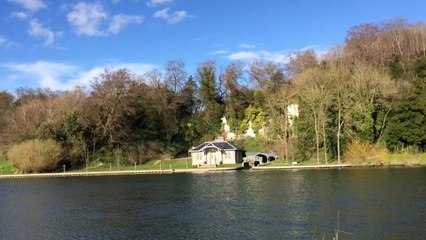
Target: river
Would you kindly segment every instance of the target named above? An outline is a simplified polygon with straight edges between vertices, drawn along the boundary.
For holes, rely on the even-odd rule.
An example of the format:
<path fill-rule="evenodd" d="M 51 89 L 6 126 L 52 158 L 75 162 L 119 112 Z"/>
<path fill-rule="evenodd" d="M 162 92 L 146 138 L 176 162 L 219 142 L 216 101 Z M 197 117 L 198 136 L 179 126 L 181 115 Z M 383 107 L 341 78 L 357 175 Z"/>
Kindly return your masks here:
<path fill-rule="evenodd" d="M 337 214 L 339 213 L 339 229 L 352 234 L 340 233 L 339 239 L 426 239 L 426 168 L 363 168 L 355 169 L 260 171 L 245 171 L 202 174 L 186 174 L 63 178 L 0 180 L 0 239 L 313 239 L 331 238 L 337 223 Z"/>

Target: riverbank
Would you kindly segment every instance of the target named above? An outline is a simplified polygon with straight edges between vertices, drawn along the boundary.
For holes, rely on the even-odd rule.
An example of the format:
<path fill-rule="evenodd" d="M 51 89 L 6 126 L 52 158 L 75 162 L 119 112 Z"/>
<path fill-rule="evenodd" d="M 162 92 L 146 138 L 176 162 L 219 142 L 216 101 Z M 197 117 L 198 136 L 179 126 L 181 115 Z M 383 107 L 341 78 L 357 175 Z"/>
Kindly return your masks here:
<path fill-rule="evenodd" d="M 118 171 L 114 170 L 108 171 L 89 171 L 85 172 L 81 171 L 75 171 L 59 173 L 46 173 L 24 174 L 12 174 L 0 175 L 0 179 L 11 179 L 34 178 L 76 177 L 86 177 L 107 176 L 130 175 L 142 175 L 155 174 L 153 175 L 182 173 L 197 174 L 208 173 L 232 171 L 243 170 L 243 167 L 220 167 L 216 168 L 199 168 L 177 169 L 168 169 L 160 170 L 156 169 L 148 170 L 124 170 Z M 280 170 L 298 170 L 321 169 L 332 169 L 355 168 L 386 168 L 409 167 L 413 168 L 426 167 L 426 165 L 416 165 L 394 164 L 387 165 L 379 164 L 365 164 L 361 165 L 349 164 L 323 164 L 319 165 L 301 165 L 279 166 L 259 166 L 251 168 L 249 171 L 257 171 Z"/>
<path fill-rule="evenodd" d="M 356 164 L 322 164 L 318 165 L 292 165 L 294 166 L 287 165 L 283 165 L 261 166 L 253 167 L 250 169 L 255 170 L 287 170 L 308 169 L 325 169 L 348 168 L 390 168 L 407 167 L 411 168 L 426 167 L 426 165 L 424 164 L 360 164 L 362 165 Z"/>
<path fill-rule="evenodd" d="M 105 176 L 130 175 L 136 175 L 159 174 L 163 174 L 186 173 L 194 173 L 194 174 L 198 173 L 217 172 L 232 171 L 241 170 L 243 167 L 232 167 L 228 168 L 224 167 L 225 168 L 204 168 L 182 169 L 176 169 L 154 170 L 138 170 L 116 171 L 95 171 L 81 172 L 73 171 L 75 172 L 52 173 L 45 173 L 23 174 L 16 174 L 0 175 L 0 179 L 38 178 L 66 177 L 82 177 Z"/>

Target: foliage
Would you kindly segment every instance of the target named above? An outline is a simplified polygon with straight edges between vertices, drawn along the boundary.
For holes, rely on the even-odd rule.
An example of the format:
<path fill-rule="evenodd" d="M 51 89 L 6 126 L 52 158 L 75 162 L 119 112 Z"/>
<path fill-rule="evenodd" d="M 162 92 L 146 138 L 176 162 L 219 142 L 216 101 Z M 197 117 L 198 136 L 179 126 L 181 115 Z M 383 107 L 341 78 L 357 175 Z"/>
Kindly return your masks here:
<path fill-rule="evenodd" d="M 245 117 L 243 121 L 241 123 L 240 128 L 244 131 L 246 131 L 251 123 L 253 129 L 256 133 L 266 124 L 265 119 L 265 115 L 264 111 L 260 108 L 252 107 L 251 106 L 245 109 Z"/>
<path fill-rule="evenodd" d="M 43 140 L 36 139 L 25 141 L 19 144 L 14 145 L 8 150 L 7 156 L 16 168 L 20 171 L 24 173 L 35 173 L 46 172 L 51 171 L 57 169 L 58 164 L 61 160 L 63 151 L 59 143 L 52 140 Z"/>
<path fill-rule="evenodd" d="M 0 173 L 7 174 L 11 174 L 15 172 L 15 170 L 12 164 L 6 157 L 0 156 Z"/>
<path fill-rule="evenodd" d="M 366 141 L 355 140 L 348 144 L 346 148 L 346 157 L 350 162 L 354 164 L 358 164 L 376 161 L 378 161 L 382 164 L 387 158 L 388 152 L 386 148 L 382 148 L 377 145 L 371 144 L 370 143 Z"/>
<path fill-rule="evenodd" d="M 418 79 L 413 83 L 413 87 L 407 91 L 402 100 L 398 103 L 398 107 L 391 115 L 385 134 L 385 140 L 387 145 L 390 150 L 394 151 L 411 146 L 416 146 L 421 151 L 425 151 L 426 145 L 426 81 Z"/>
<path fill-rule="evenodd" d="M 249 152 L 262 152 L 266 151 L 268 147 L 268 143 L 266 140 L 259 138 L 246 138 L 248 139 L 240 140 L 236 141 L 235 143 L 239 146 L 245 147 L 244 148 L 245 150 Z"/>
<path fill-rule="evenodd" d="M 217 84 L 216 73 L 216 64 L 211 61 L 206 61 L 201 64 L 197 70 L 197 74 L 199 81 L 200 86 L 199 91 L 204 111 L 203 110 L 202 116 L 205 124 L 208 125 L 208 128 L 203 128 L 204 132 L 208 135 L 214 135 L 219 133 L 220 125 L 220 120 L 224 113 L 224 103 L 223 94 L 220 93 L 221 89 Z"/>

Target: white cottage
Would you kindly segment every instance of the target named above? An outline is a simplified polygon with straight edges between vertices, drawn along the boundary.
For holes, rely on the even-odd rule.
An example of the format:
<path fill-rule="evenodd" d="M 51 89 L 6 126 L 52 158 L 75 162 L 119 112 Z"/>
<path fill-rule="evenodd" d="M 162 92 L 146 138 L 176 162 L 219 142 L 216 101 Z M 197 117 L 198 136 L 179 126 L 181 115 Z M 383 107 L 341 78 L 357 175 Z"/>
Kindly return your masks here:
<path fill-rule="evenodd" d="M 232 143 L 228 141 L 218 140 L 214 140 L 216 141 L 205 142 L 193 148 L 189 151 L 192 157 L 192 165 L 201 166 L 214 166 L 222 164 L 231 164 L 242 163 L 244 155 L 245 150 Z"/>

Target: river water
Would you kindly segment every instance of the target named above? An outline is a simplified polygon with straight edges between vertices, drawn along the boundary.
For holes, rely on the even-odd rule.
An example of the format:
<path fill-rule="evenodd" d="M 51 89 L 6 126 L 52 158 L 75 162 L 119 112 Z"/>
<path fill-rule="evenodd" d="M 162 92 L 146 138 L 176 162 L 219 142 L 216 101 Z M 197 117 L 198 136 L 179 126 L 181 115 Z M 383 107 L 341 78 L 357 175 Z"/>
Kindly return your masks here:
<path fill-rule="evenodd" d="M 332 235 L 337 223 L 338 211 L 340 229 L 351 234 L 340 233 L 339 239 L 426 239 L 426 168 L 365 169 L 270 171 L 246 171 L 205 174 L 189 174 L 122 176 L 34 179 L 0 180 L 0 239 L 313 239 L 324 239 L 332 239 Z"/>

